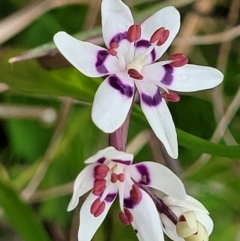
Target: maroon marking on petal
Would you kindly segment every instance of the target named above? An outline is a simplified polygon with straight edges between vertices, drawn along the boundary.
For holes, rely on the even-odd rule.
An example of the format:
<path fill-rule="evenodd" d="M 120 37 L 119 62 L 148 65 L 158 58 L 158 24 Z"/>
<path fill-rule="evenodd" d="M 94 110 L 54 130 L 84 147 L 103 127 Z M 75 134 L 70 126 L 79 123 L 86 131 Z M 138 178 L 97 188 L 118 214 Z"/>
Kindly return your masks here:
<path fill-rule="evenodd" d="M 134 208 L 135 204 L 136 205 L 133 201 L 131 197 L 127 197 L 129 198 L 124 198 L 124 205 L 125 207 L 130 209 Z"/>
<path fill-rule="evenodd" d="M 111 47 L 111 43 L 116 42 L 114 43 L 119 43 L 123 40 L 128 40 L 127 33 L 127 31 L 122 33 L 117 33 L 111 40 L 109 44 Z"/>
<path fill-rule="evenodd" d="M 103 164 L 106 159 L 107 158 L 103 157 L 99 159 L 98 158 L 97 162 Z"/>
<path fill-rule="evenodd" d="M 113 163 L 114 162 L 120 163 L 125 165 L 129 165 L 133 162 L 132 161 L 126 160 L 122 160 L 112 159 Z"/>
<path fill-rule="evenodd" d="M 164 71 L 165 69 L 165 74 L 163 78 L 162 78 L 160 82 L 166 85 L 171 85 L 171 84 L 173 80 L 173 74 L 174 68 L 169 64 L 165 64 L 167 65 L 163 65 Z"/>
<path fill-rule="evenodd" d="M 136 48 L 138 48 L 142 47 L 146 48 L 150 47 L 151 43 L 147 40 L 142 40 L 144 39 L 140 40 L 135 44 Z M 156 52 L 154 48 L 151 52 L 152 62 L 155 62 L 156 58 Z"/>
<path fill-rule="evenodd" d="M 133 87 L 123 84 L 119 78 L 115 75 L 113 75 L 108 78 L 108 83 L 109 81 L 110 86 L 117 90 L 122 94 L 130 98 L 133 96 L 134 89 L 133 88 Z"/>
<path fill-rule="evenodd" d="M 138 183 L 145 185 L 149 185 L 151 180 L 150 177 L 150 175 L 148 169 L 145 165 L 141 164 L 137 165 L 136 166 L 137 171 L 141 174 L 141 180 L 138 181 Z"/>
<path fill-rule="evenodd" d="M 98 50 L 97 56 L 97 60 L 95 64 L 95 66 L 97 70 L 100 74 L 107 74 L 108 72 L 107 68 L 105 67 L 104 63 L 107 58 L 109 54 L 107 50 L 100 50 L 99 52 Z"/>
<path fill-rule="evenodd" d="M 105 198 L 104 200 L 107 202 L 111 202 L 115 199 L 117 194 L 115 193 L 109 193 Z"/>
<path fill-rule="evenodd" d="M 153 97 L 148 95 L 144 93 L 141 94 L 141 98 L 144 103 L 151 107 L 154 106 L 158 106 L 161 102 L 162 98 L 160 93 L 158 89 L 157 90 Z"/>

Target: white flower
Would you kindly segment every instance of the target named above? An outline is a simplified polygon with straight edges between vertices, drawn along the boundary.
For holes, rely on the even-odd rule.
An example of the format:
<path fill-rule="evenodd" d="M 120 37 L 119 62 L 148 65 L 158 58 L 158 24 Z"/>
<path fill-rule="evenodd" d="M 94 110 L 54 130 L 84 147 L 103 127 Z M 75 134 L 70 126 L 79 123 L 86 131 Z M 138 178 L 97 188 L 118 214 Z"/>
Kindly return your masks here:
<path fill-rule="evenodd" d="M 149 123 L 156 135 L 163 143 L 169 155 L 175 159 L 178 155 L 178 149 L 176 131 L 173 121 L 165 100 L 178 101 L 179 99 L 178 95 L 168 90 L 188 92 L 212 88 L 221 83 L 223 76 L 221 72 L 216 69 L 208 67 L 187 64 L 188 60 L 184 55 L 180 53 L 170 56 L 170 60 L 155 63 L 163 54 L 167 49 L 179 31 L 180 25 L 180 16 L 178 11 L 172 6 L 164 8 L 153 15 L 146 20 L 140 25 L 134 25 L 133 17 L 129 8 L 120 0 L 103 0 L 101 5 L 102 17 L 102 26 L 103 38 L 107 49 L 85 42 L 76 39 L 63 32 L 58 32 L 54 37 L 55 44 L 68 61 L 80 71 L 84 74 L 91 77 L 99 77 L 109 75 L 100 85 L 95 95 L 92 112 L 92 118 L 95 124 L 103 131 L 107 133 L 112 133 L 122 125 L 125 120 L 133 101 L 135 90 L 138 90 L 140 97 L 141 107 Z"/>
<path fill-rule="evenodd" d="M 163 202 L 167 205 L 178 218 L 177 220 L 177 224 L 175 224 L 171 221 L 162 213 L 160 215 L 164 228 L 165 233 L 174 241 L 207 241 L 213 229 L 213 222 L 209 215 L 208 211 L 199 201 L 188 195 L 185 200 L 179 200 L 173 197 L 168 196 L 163 198 Z"/>
<path fill-rule="evenodd" d="M 74 186 L 74 190 L 73 195 L 68 207 L 68 211 L 74 209 L 77 205 L 79 201 L 79 197 L 91 190 L 91 191 L 82 206 L 80 212 L 80 225 L 78 235 L 78 240 L 90 241 L 98 228 L 104 219 L 111 205 L 119 194 L 120 213 L 119 217 L 122 222 L 127 225 L 131 223 L 135 231 L 137 236 L 140 241 L 164 241 L 162 227 L 158 212 L 154 202 L 148 194 L 138 186 L 150 187 L 159 190 L 166 194 L 182 200 L 186 198 L 185 188 L 179 178 L 167 168 L 157 163 L 151 162 L 144 162 L 132 165 L 133 155 L 118 151 L 114 147 L 109 147 L 97 152 L 96 154 L 85 161 L 87 165 L 80 173 L 76 179 Z"/>

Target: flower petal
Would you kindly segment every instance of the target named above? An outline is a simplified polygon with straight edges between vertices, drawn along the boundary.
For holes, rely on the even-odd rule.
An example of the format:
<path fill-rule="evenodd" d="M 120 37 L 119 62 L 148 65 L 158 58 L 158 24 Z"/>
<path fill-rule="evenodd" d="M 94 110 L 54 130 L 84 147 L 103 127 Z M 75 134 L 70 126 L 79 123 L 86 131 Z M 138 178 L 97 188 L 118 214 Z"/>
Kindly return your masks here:
<path fill-rule="evenodd" d="M 80 197 L 88 191 L 93 187 L 94 178 L 93 175 L 93 171 L 96 165 L 94 164 L 93 164 L 85 167 L 79 174 L 76 179 L 74 183 L 74 188 L 73 195 L 67 209 L 69 211 L 73 210 L 77 205 L 79 201 L 79 197 Z"/>
<path fill-rule="evenodd" d="M 173 158 L 177 158 L 178 154 L 177 136 L 174 124 L 170 113 L 165 101 L 161 96 L 158 87 L 148 84 L 142 82 L 140 83 L 135 83 L 139 91 L 140 95 L 141 107 L 149 123 L 157 137 L 159 138 L 165 147 L 169 155 Z"/>
<path fill-rule="evenodd" d="M 157 46 L 155 47 L 156 55 L 155 60 L 159 59 L 168 48 L 177 34 L 179 30 L 180 26 L 180 15 L 178 11 L 175 7 L 171 6 L 162 9 L 157 12 L 150 17 L 141 24 L 142 31 L 142 35 L 141 39 L 146 40 L 150 40 L 151 37 L 154 32 L 161 27 L 163 27 L 171 32 L 167 40 L 163 45 L 159 47 Z"/>
<path fill-rule="evenodd" d="M 210 235 L 212 233 L 214 225 L 212 220 L 210 216 L 204 213 L 196 212 L 196 216 L 198 221 L 207 229 L 208 235 Z"/>
<path fill-rule="evenodd" d="M 81 41 L 76 39 L 64 32 L 58 32 L 54 37 L 54 41 L 58 49 L 69 62 L 82 73 L 90 77 L 98 77 L 114 73 L 120 71 L 119 62 L 117 58 L 109 54 L 106 49 L 90 43 Z"/>
<path fill-rule="evenodd" d="M 97 230 L 99 226 L 100 226 L 107 214 L 111 205 L 115 199 L 115 198 L 110 202 L 105 202 L 106 205 L 104 210 L 102 214 L 100 216 L 96 217 L 93 216 L 90 212 L 90 208 L 92 204 L 96 199 L 97 197 L 91 193 L 90 193 L 85 201 L 82 206 L 80 212 L 80 224 L 78 234 L 78 240 L 90 241 Z"/>
<path fill-rule="evenodd" d="M 160 164 L 153 162 L 140 162 L 142 163 L 132 165 L 127 167 L 126 169 L 127 171 L 128 169 L 131 174 L 132 179 L 140 183 L 161 191 L 165 193 L 166 194 L 179 199 L 184 199 L 186 198 L 186 194 L 184 186 L 180 179 L 169 169 L 166 167 Z M 161 180 L 158 178 L 161 177 Z"/>
<path fill-rule="evenodd" d="M 218 70 L 214 68 L 206 66 L 201 66 L 188 64 L 182 67 L 177 67 L 175 68 L 168 64 L 163 64 L 161 62 L 150 65 L 144 68 L 145 74 L 146 79 L 151 72 L 151 78 L 152 82 L 160 86 L 165 85 L 169 89 L 176 91 L 187 92 L 203 90 L 212 88 L 220 84 L 223 80 L 223 74 Z"/>
<path fill-rule="evenodd" d="M 124 4 L 121 0 L 103 0 L 102 3 L 101 7 L 102 19 L 102 28 L 103 36 L 105 43 L 108 48 L 110 47 L 110 43 L 114 37 L 118 37 L 117 36 L 121 39 L 121 34 L 124 35 L 128 30 L 128 29 L 134 22 L 132 14 L 128 6 Z"/>
<path fill-rule="evenodd" d="M 168 205 L 170 207 L 174 207 L 186 208 L 188 210 L 199 212 L 207 214 L 209 214 L 208 210 L 206 209 L 202 203 L 201 203 L 196 199 L 188 195 L 187 196 L 185 200 L 174 199 L 176 198 L 169 196 L 163 198 L 164 203 Z"/>
<path fill-rule="evenodd" d="M 148 240 L 155 241 L 164 241 L 163 233 L 162 231 L 162 227 L 156 207 L 152 200 L 147 193 L 142 190 L 141 189 L 142 194 L 142 198 L 139 204 L 138 204 L 131 209 L 129 209 L 133 215 L 133 220 L 132 225 L 134 229 L 139 240 L 140 241 L 144 241 Z"/>
<path fill-rule="evenodd" d="M 117 129 L 122 125 L 125 120 L 129 110 L 133 101 L 134 91 L 134 85 L 132 81 L 126 73 L 118 73 L 117 75 L 113 75 L 104 80 L 96 92 L 95 97 L 93 103 L 92 114 L 92 118 L 95 124 L 103 131 L 107 133 L 111 133 Z"/>
<path fill-rule="evenodd" d="M 169 219 L 165 214 L 161 213 L 160 212 L 160 217 L 163 224 L 163 229 L 166 235 L 171 239 L 175 241 L 184 241 L 184 239 L 178 236 L 177 232 L 176 231 L 176 225 L 171 221 Z"/>
<path fill-rule="evenodd" d="M 92 163 L 96 162 L 101 163 L 105 163 L 105 161 L 109 161 L 108 162 L 111 160 L 116 161 L 121 161 L 125 164 L 124 162 L 126 162 L 126 165 L 130 165 L 132 162 L 133 158 L 133 154 L 128 154 L 128 153 L 116 150 L 114 147 L 111 146 L 99 151 L 94 155 L 86 160 L 85 163 L 89 164 Z"/>

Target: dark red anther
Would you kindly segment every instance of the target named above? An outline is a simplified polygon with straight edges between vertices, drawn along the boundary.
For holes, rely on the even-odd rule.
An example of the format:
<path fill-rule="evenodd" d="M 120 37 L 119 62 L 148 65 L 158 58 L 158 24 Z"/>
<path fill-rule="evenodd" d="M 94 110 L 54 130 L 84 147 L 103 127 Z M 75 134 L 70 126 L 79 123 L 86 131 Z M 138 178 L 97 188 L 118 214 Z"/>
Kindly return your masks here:
<path fill-rule="evenodd" d="M 94 191 L 98 191 L 103 189 L 104 188 L 105 190 L 106 186 L 106 180 L 104 179 L 98 179 L 94 181 L 93 190 Z"/>
<path fill-rule="evenodd" d="M 131 25 L 128 30 L 127 37 L 128 35 L 128 39 L 130 42 L 134 42 L 140 39 L 141 35 L 141 26 L 139 25 Z"/>
<path fill-rule="evenodd" d="M 182 215 L 181 217 L 180 215 L 179 221 L 182 222 L 186 221 L 185 217 Z"/>
<path fill-rule="evenodd" d="M 174 54 L 169 57 L 170 60 L 172 60 L 174 61 L 169 64 L 173 67 L 181 67 L 188 63 L 188 59 L 185 55 L 181 53 L 176 53 L 178 54 Z"/>
<path fill-rule="evenodd" d="M 168 92 L 170 93 L 164 92 L 161 94 L 163 98 L 167 100 L 168 101 L 172 102 L 176 102 L 180 101 L 180 96 L 175 93 L 176 92 L 170 91 Z"/>
<path fill-rule="evenodd" d="M 106 177 L 108 170 L 109 172 L 109 167 L 103 164 L 102 165 L 98 165 L 94 170 L 94 178 L 97 179 L 104 179 Z"/>
<path fill-rule="evenodd" d="M 119 43 L 115 42 L 111 42 L 110 45 L 110 49 L 117 49 L 119 47 Z"/>
<path fill-rule="evenodd" d="M 108 49 L 108 53 L 113 56 L 116 56 L 117 55 L 117 51 L 113 48 L 109 48 L 111 49 Z"/>
<path fill-rule="evenodd" d="M 120 173 L 119 175 L 118 173 L 118 179 L 120 182 L 124 182 L 125 181 L 125 177 L 124 173 Z"/>
<path fill-rule="evenodd" d="M 137 70 L 133 69 L 129 69 L 128 71 L 128 75 L 132 78 L 139 80 L 142 80 L 143 78 L 143 77 Z"/>
<path fill-rule="evenodd" d="M 134 185 L 133 183 L 132 188 L 130 192 L 130 196 L 132 200 L 135 204 L 137 204 L 141 201 L 142 197 L 142 194 L 140 189 L 135 183 Z"/>
<path fill-rule="evenodd" d="M 100 198 L 99 198 L 95 200 L 92 204 L 90 208 L 90 209 L 91 214 L 95 215 L 93 216 L 96 217 L 100 216 L 103 212 L 105 208 L 106 205 L 104 201 L 101 202 Z"/>
<path fill-rule="evenodd" d="M 119 218 L 122 223 L 126 225 L 128 225 L 133 221 L 133 217 L 131 211 L 130 213 L 129 209 L 126 209 L 125 207 L 124 212 L 120 212 L 119 214 Z"/>
<path fill-rule="evenodd" d="M 111 181 L 112 183 L 116 183 L 118 180 L 118 175 L 116 173 L 112 173 L 111 176 Z"/>
<path fill-rule="evenodd" d="M 164 44 L 168 38 L 170 34 L 170 31 L 164 28 L 165 27 L 160 27 L 162 28 L 157 29 L 153 34 L 150 39 L 150 43 L 154 43 L 157 42 L 157 46 L 160 46 Z"/>

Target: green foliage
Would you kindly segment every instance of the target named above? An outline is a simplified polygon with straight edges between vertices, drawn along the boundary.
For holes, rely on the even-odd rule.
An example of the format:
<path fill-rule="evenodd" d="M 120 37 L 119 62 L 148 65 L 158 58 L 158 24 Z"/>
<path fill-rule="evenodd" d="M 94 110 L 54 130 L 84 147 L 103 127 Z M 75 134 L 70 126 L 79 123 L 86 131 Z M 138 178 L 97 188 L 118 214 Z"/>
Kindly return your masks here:
<path fill-rule="evenodd" d="M 78 215 L 79 209 L 69 213 L 66 210 L 72 191 L 72 182 L 85 165 L 83 161 L 91 155 L 108 144 L 107 135 L 98 130 L 91 120 L 91 106 L 96 90 L 103 79 L 97 78 L 88 78 L 72 67 L 52 70 L 45 70 L 38 62 L 40 55 L 44 55 L 47 59 L 52 58 L 51 54 L 55 47 L 52 42 L 53 35 L 60 30 L 66 31 L 71 34 L 82 31 L 76 35 L 82 39 L 98 37 L 101 32 L 99 20 L 93 29 L 88 30 L 84 29 L 84 22 L 89 13 L 90 9 L 87 5 L 66 5 L 66 6 L 48 11 L 11 39 L 5 43 L 1 50 L 0 67 L 0 106 L 29 107 L 32 111 L 38 108 L 49 108 L 57 112 L 57 119 L 50 124 L 35 118 L 4 116 L 0 121 L 0 227 L 6 217 L 9 226 L 13 227 L 24 240 L 34 240 L 45 241 L 50 240 L 42 223 L 51 235 L 51 240 L 69 240 L 70 233 L 76 234 Z M 237 240 L 237 236 L 240 226 L 240 211 L 239 200 L 240 186 L 239 171 L 240 147 L 236 143 L 229 145 L 222 139 L 218 144 L 210 141 L 212 135 L 218 123 L 215 119 L 212 90 L 195 94 L 182 96 L 180 103 L 170 103 L 169 107 L 177 128 L 180 155 L 179 162 L 183 169 L 184 180 L 189 193 L 203 202 L 210 212 L 215 224 L 215 230 L 210 238 L 214 241 Z M 225 78 L 221 92 L 225 111 L 236 95 L 239 84 L 239 76 L 240 62 L 239 39 L 232 41 L 233 46 L 229 54 L 229 60 L 225 72 Z M 137 240 L 131 227 L 126 227 L 118 220 L 119 206 L 117 200 L 111 208 L 110 213 L 92 240 Z M 194 47 L 189 57 L 193 63 L 215 66 L 218 61 L 219 44 Z M 133 140 L 142 130 L 150 128 L 138 104 L 133 108 L 128 141 Z M 139 21 L 169 2 L 165 1 L 158 3 L 140 1 L 139 5 L 133 7 Z M 0 18 L 12 13 L 31 1 L 25 1 L 0 1 Z M 46 163 L 46 169 L 36 189 L 29 198 L 22 195 L 28 189 L 42 163 Z M 204 25 L 200 31 L 204 34 L 219 31 L 227 27 L 225 21 L 216 20 L 213 14 L 210 18 L 214 23 L 207 29 Z M 234 139 L 240 142 L 239 111 L 237 111 L 228 127 Z M 151 146 L 147 142 L 135 156 L 135 161 L 151 160 L 153 151 Z M 54 137 L 63 117 L 61 110 L 62 105 L 68 101 L 71 96 L 71 106 L 61 129 L 56 138 Z M 179 5 L 183 2 L 184 9 L 180 8 L 183 18 L 192 10 L 191 1 L 177 1 L 169 1 Z M 9 64 L 7 59 L 24 53 L 30 60 Z M 198 160 L 202 153 L 207 153 L 211 155 L 209 161 L 203 162 Z M 216 1 L 215 11 L 218 12 L 223 3 L 228 7 L 229 1 Z M 2 91 L 3 84 L 7 84 L 10 90 Z M 65 233 L 60 238 L 55 235 L 59 233 Z"/>

